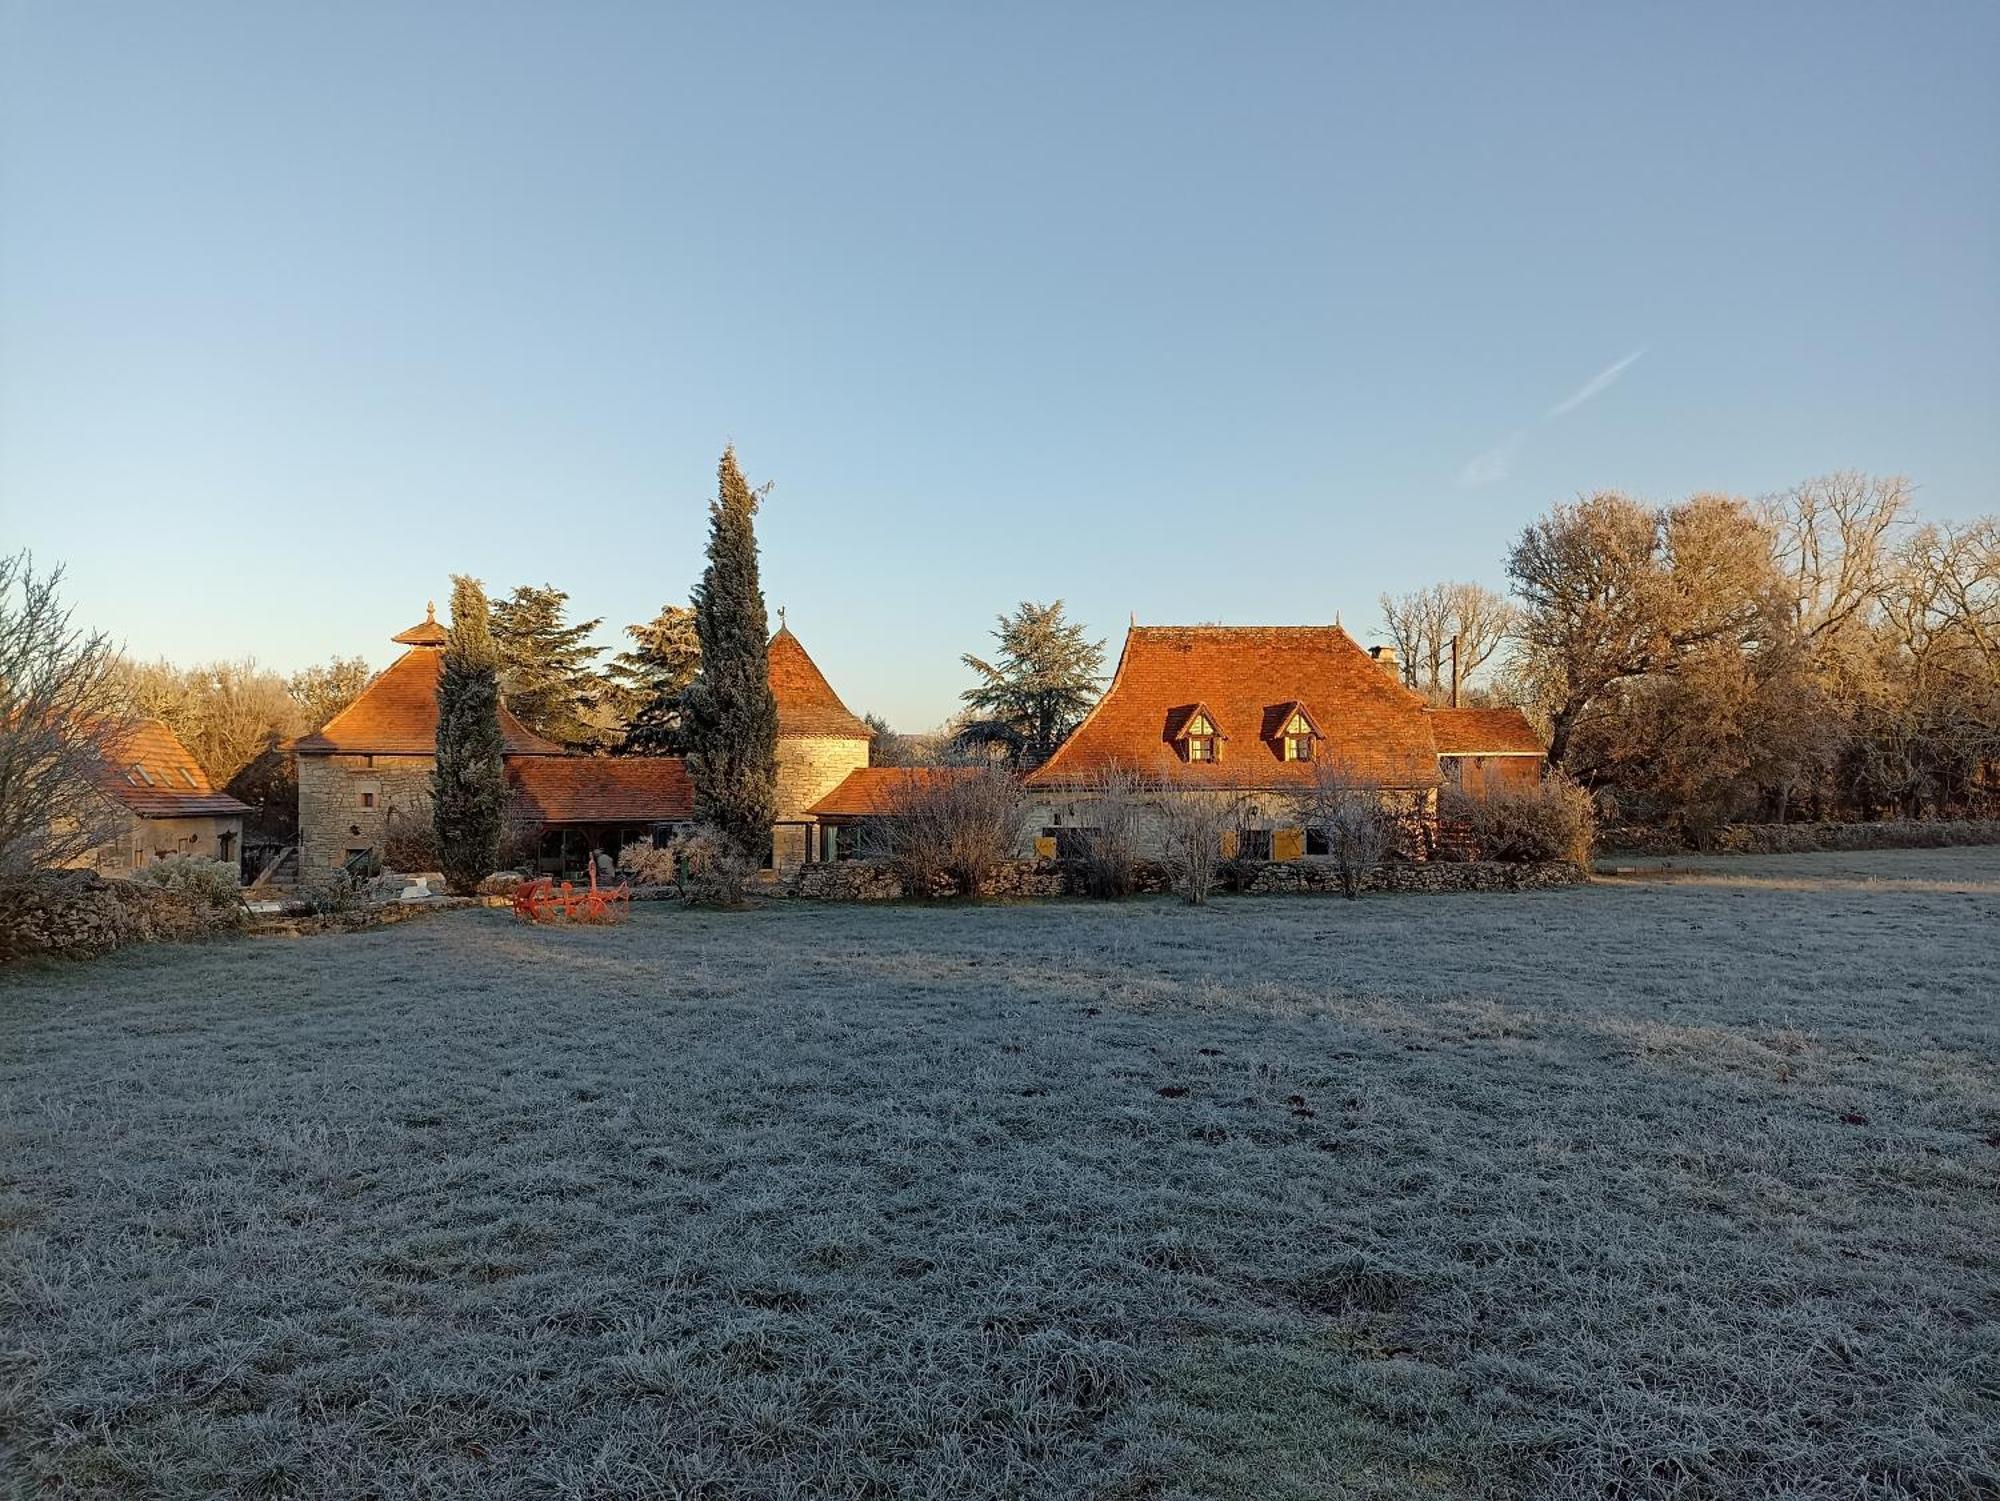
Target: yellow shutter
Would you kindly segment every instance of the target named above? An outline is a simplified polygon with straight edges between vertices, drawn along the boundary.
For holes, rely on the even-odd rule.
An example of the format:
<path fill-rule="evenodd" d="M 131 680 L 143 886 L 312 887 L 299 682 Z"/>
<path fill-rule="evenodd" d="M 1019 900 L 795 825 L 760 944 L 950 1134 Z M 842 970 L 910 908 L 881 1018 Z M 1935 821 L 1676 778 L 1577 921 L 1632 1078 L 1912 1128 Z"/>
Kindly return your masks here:
<path fill-rule="evenodd" d="M 1300 829 L 1276 829 L 1272 835 L 1272 860 L 1281 862 L 1298 860 L 1302 857 L 1304 849 L 1304 831 Z"/>
<path fill-rule="evenodd" d="M 1221 836 L 1220 845 L 1222 859 L 1235 859 L 1238 849 L 1238 833 L 1233 829 L 1224 831 Z"/>
<path fill-rule="evenodd" d="M 1035 837 L 1033 844 L 1035 856 L 1039 859 L 1054 859 L 1057 851 L 1057 842 L 1054 837 L 1045 835 Z"/>

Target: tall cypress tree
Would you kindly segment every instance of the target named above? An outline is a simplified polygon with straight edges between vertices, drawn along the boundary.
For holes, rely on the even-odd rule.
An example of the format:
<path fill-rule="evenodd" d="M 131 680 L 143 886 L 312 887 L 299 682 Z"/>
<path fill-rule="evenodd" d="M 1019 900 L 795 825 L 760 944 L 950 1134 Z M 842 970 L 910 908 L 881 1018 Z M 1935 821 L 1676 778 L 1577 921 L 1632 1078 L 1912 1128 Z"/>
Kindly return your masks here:
<path fill-rule="evenodd" d="M 433 773 L 433 815 L 446 882 L 454 894 L 469 895 L 496 866 L 505 809 L 505 790 L 499 710 L 499 655 L 491 634 L 487 598 L 478 579 L 454 575 L 452 621 L 439 680 L 435 767 Z"/>
<path fill-rule="evenodd" d="M 697 808 L 742 854 L 761 859 L 769 842 L 775 813 L 777 710 L 769 681 L 767 616 L 760 585 L 754 518 L 760 497 L 743 480 L 732 446 L 721 455 L 718 498 L 712 503 L 708 563 L 693 596 L 701 669 L 687 691 L 684 725 Z"/>

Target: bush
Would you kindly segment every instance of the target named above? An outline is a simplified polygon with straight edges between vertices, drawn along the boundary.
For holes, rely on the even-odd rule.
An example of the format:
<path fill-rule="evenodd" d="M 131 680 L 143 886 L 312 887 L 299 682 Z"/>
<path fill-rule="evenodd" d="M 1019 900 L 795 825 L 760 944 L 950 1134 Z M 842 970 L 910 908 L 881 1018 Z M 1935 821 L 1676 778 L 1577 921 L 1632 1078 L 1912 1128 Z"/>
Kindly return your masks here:
<path fill-rule="evenodd" d="M 966 767 L 912 773 L 888 814 L 877 820 L 870 836 L 876 852 L 895 870 L 906 892 L 917 896 L 945 888 L 957 895 L 977 896 L 999 865 L 1017 853 L 1024 810 L 1020 785 L 1012 775 L 998 769 Z"/>
<path fill-rule="evenodd" d="M 1189 905 L 1203 905 L 1219 880 L 1225 878 L 1224 847 L 1227 833 L 1236 828 L 1240 814 L 1235 803 L 1197 793 L 1162 798 L 1162 856 L 1173 890 Z"/>
<path fill-rule="evenodd" d="M 1311 786 L 1298 798 L 1296 811 L 1301 823 L 1324 837 L 1344 895 L 1351 900 L 1358 897 L 1363 876 L 1387 860 L 1394 848 L 1399 830 L 1397 820 L 1385 802 L 1381 787 L 1346 772 L 1337 762 L 1316 762 Z"/>
<path fill-rule="evenodd" d="M 1508 862 L 1566 861 L 1587 866 L 1591 858 L 1595 834 L 1595 814 L 1590 795 L 1568 778 L 1553 772 L 1535 787 L 1516 791 L 1498 791 L 1479 798 L 1452 791 L 1441 798 L 1440 817 L 1466 827 L 1470 842 L 1478 858 Z"/>
<path fill-rule="evenodd" d="M 634 841 L 624 845 L 618 854 L 617 868 L 636 883 L 643 885 L 675 885 L 679 878 L 678 840 L 665 847 L 657 847 L 650 842 Z"/>
<path fill-rule="evenodd" d="M 757 874 L 758 865 L 712 827 L 705 826 L 677 841 L 675 852 L 680 856 L 681 872 L 678 882 L 682 900 L 686 905 L 731 908 L 741 906 L 749 886 Z"/>
<path fill-rule="evenodd" d="M 1092 821 L 1077 830 L 1081 847 L 1080 867 L 1085 893 L 1098 899 L 1120 899 L 1131 896 L 1138 887 L 1139 852 L 1147 808 L 1146 787 L 1136 773 L 1114 766 L 1098 773 L 1087 799 L 1087 817 Z"/>
<path fill-rule="evenodd" d="M 188 855 L 174 855 L 139 868 L 134 872 L 133 879 L 141 883 L 188 896 L 219 912 L 237 914 L 244 913 L 239 869 L 235 864 Z"/>
<path fill-rule="evenodd" d="M 434 823 L 426 810 L 422 816 L 411 815 L 391 809 L 382 849 L 382 862 L 387 869 L 405 873 L 425 873 L 442 871 L 442 854 Z"/>
<path fill-rule="evenodd" d="M 333 915 L 359 910 L 365 903 L 368 881 L 373 877 L 365 877 L 339 869 L 305 885 L 300 896 L 310 912 L 316 915 Z"/>

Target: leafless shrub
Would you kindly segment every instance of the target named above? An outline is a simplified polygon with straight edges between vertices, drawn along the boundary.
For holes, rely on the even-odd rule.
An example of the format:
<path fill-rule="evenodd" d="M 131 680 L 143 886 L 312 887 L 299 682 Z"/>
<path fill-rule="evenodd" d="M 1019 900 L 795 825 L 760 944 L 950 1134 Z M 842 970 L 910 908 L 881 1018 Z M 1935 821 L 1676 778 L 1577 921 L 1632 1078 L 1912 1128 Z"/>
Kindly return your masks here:
<path fill-rule="evenodd" d="M 1440 797 L 1440 818 L 1466 828 L 1476 858 L 1522 863 L 1561 860 L 1587 866 L 1592 856 L 1596 823 L 1591 795 L 1568 778 L 1553 772 L 1536 786 L 1517 790 L 1499 790 L 1480 797 L 1452 791 Z"/>
<path fill-rule="evenodd" d="M 219 912 L 233 916 L 245 912 L 242 901 L 239 868 L 234 863 L 178 854 L 140 868 L 132 877 L 142 883 L 185 895 Z"/>
<path fill-rule="evenodd" d="M 1223 876 L 1224 854 L 1228 833 L 1235 828 L 1241 816 L 1237 802 L 1198 793 L 1162 796 L 1158 810 L 1162 826 L 1162 855 L 1175 892 L 1191 905 L 1203 905 Z"/>
<path fill-rule="evenodd" d="M 680 865 L 679 884 L 682 901 L 689 906 L 740 908 L 758 869 L 757 864 L 711 826 L 704 825 L 676 842 L 675 849 Z"/>
<path fill-rule="evenodd" d="M 962 766 L 912 772 L 888 814 L 877 820 L 870 834 L 872 848 L 896 870 L 907 893 L 927 893 L 947 883 L 955 894 L 976 896 L 999 864 L 1017 852 L 1025 808 L 1019 782 L 1002 768 L 985 766 Z"/>
<path fill-rule="evenodd" d="M 97 788 L 106 771 L 102 748 L 121 728 L 107 713 L 108 676 L 115 657 L 108 637 L 76 628 L 60 596 L 61 567 L 38 573 L 28 552 L 0 558 L 0 878 L 21 877 L 38 868 L 78 864 L 115 840 L 123 824 L 119 811 Z"/>
<path fill-rule="evenodd" d="M 1379 786 L 1353 775 L 1336 762 L 1315 763 L 1313 782 L 1297 799 L 1297 815 L 1308 830 L 1316 830 L 1327 842 L 1327 855 L 1336 868 L 1344 895 L 1351 900 L 1358 896 L 1363 876 L 1386 860 L 1395 843 L 1396 825 Z"/>
<path fill-rule="evenodd" d="M 673 842 L 662 848 L 649 841 L 631 841 L 622 846 L 617 859 L 617 868 L 639 883 L 645 885 L 670 885 L 678 881 L 679 853 Z"/>
<path fill-rule="evenodd" d="M 442 867 L 442 857 L 430 808 L 427 803 L 416 813 L 393 807 L 388 811 L 382 851 L 384 866 L 391 870 L 408 873 L 440 871 Z"/>
<path fill-rule="evenodd" d="M 1084 798 L 1086 823 L 1079 826 L 1080 861 L 1087 894 L 1102 899 L 1123 899 L 1137 889 L 1141 843 L 1154 789 L 1134 771 L 1115 765 L 1098 772 Z"/>

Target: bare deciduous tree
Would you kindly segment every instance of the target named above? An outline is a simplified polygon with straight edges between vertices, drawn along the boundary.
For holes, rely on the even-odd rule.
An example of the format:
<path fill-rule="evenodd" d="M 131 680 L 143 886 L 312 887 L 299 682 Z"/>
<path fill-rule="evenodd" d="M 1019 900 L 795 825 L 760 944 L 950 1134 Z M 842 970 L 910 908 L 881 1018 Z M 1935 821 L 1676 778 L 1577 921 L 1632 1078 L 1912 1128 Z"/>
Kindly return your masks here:
<path fill-rule="evenodd" d="M 1001 863 L 1018 852 L 1025 809 L 1022 787 L 1016 778 L 999 767 L 977 765 L 927 771 L 912 769 L 890 812 L 874 822 L 870 852 L 888 861 L 901 877 L 907 895 L 929 895 L 940 880 L 947 881 L 957 895 L 977 896 Z"/>
<path fill-rule="evenodd" d="M 1338 873 L 1344 895 L 1351 900 L 1358 896 L 1363 876 L 1386 860 L 1395 843 L 1396 821 L 1385 804 L 1382 788 L 1348 772 L 1335 761 L 1321 761 L 1314 764 L 1313 780 L 1295 799 L 1296 816 L 1307 830 L 1316 830 L 1326 840 L 1328 856 Z"/>
<path fill-rule="evenodd" d="M 1516 612 L 1512 604 L 1496 592 L 1472 583 L 1443 582 L 1397 597 L 1384 593 L 1380 598 L 1384 627 L 1399 651 L 1405 685 L 1423 692 L 1439 703 L 1449 698 L 1452 687 L 1452 642 L 1457 641 L 1457 684 L 1462 687 L 1493 655 L 1512 629 Z"/>
<path fill-rule="evenodd" d="M 1083 874 L 1089 895 L 1104 898 L 1120 898 L 1131 895 L 1137 886 L 1138 866 L 1147 816 L 1157 797 L 1156 791 L 1138 772 L 1115 764 L 1097 772 L 1083 798 L 1088 822 L 1079 828 Z"/>
<path fill-rule="evenodd" d="M 106 686 L 116 652 L 106 635 L 77 628 L 60 594 L 61 567 L 37 573 L 29 552 L 0 559 L 0 877 L 17 877 L 38 868 L 79 863 L 109 843 L 122 825 L 117 809 L 97 788 L 107 772 L 103 749 L 120 731 Z"/>
<path fill-rule="evenodd" d="M 1168 791 L 1159 798 L 1162 857 L 1176 892 L 1190 905 L 1204 905 L 1220 878 L 1227 834 L 1236 829 L 1241 817 L 1237 799 L 1200 791 Z"/>

